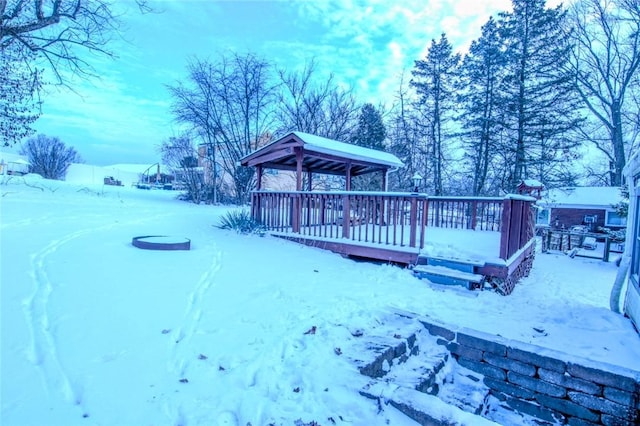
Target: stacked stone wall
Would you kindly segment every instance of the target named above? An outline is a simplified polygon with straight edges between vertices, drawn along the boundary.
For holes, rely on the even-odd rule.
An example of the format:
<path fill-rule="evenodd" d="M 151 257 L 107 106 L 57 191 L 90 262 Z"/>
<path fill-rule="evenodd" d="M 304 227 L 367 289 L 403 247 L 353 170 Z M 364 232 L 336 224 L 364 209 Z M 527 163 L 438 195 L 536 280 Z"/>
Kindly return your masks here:
<path fill-rule="evenodd" d="M 487 334 L 469 330 L 456 330 L 439 324 L 422 321 L 430 334 L 438 337 L 437 343 L 445 346 L 460 365 L 484 376 L 484 383 L 494 396 L 514 410 L 549 422 L 579 426 L 596 425 L 640 425 L 640 372 L 612 365 L 574 357 L 564 353 Z"/>

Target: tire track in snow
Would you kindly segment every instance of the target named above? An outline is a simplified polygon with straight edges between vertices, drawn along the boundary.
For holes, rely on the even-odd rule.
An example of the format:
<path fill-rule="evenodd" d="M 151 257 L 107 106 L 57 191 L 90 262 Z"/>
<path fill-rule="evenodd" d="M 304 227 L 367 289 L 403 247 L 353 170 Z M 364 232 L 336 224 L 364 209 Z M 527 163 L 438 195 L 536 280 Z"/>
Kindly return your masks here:
<path fill-rule="evenodd" d="M 40 368 L 43 374 L 46 391 L 56 393 L 61 392 L 67 402 L 80 406 L 83 411 L 82 402 L 83 402 L 82 387 L 72 382 L 59 357 L 57 345 L 50 321 L 48 309 L 49 301 L 54 287 L 46 271 L 45 265 L 47 257 L 54 253 L 63 245 L 90 232 L 95 232 L 95 229 L 87 229 L 68 234 L 63 237 L 48 244 L 45 248 L 31 256 L 31 268 L 30 275 L 35 285 L 35 289 L 31 297 L 23 302 L 23 310 L 27 319 L 27 323 L 31 336 L 31 347 L 28 353 L 28 358 L 32 363 Z"/>
<path fill-rule="evenodd" d="M 0 223 L 0 231 L 9 229 L 13 228 L 28 227 L 35 223 L 39 225 L 48 224 L 52 223 L 55 220 L 60 220 L 51 214 L 47 214 L 43 216 L 36 219 L 23 219 L 17 220 L 12 222 Z"/>
<path fill-rule="evenodd" d="M 54 285 L 46 271 L 46 259 L 66 244 L 74 240 L 94 233 L 103 232 L 112 228 L 155 220 L 171 214 L 162 213 L 142 218 L 137 218 L 124 222 L 112 222 L 102 226 L 88 228 L 67 234 L 62 237 L 51 242 L 41 250 L 32 255 L 30 263 L 31 267 L 29 274 L 35 287 L 31 296 L 23 301 L 22 305 L 31 339 L 30 346 L 27 352 L 27 358 L 31 363 L 40 368 L 43 375 L 45 391 L 51 394 L 61 394 L 66 401 L 80 407 L 83 416 L 89 415 L 84 402 L 84 386 L 80 382 L 75 382 L 71 379 L 58 354 L 58 346 L 49 315 L 49 301 L 54 289 Z M 98 215 L 91 218 L 99 218 Z"/>

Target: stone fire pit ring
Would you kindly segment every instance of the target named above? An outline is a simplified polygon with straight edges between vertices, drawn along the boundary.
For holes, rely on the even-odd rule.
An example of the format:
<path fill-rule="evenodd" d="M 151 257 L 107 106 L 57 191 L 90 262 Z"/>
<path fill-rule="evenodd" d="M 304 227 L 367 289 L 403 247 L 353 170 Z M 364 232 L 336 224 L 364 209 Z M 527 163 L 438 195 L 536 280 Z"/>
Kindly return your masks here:
<path fill-rule="evenodd" d="M 159 235 L 150 235 L 148 236 L 140 236 L 132 238 L 132 245 L 138 248 L 148 250 L 162 250 L 166 251 L 171 250 L 190 250 L 190 239 L 182 237 Z"/>

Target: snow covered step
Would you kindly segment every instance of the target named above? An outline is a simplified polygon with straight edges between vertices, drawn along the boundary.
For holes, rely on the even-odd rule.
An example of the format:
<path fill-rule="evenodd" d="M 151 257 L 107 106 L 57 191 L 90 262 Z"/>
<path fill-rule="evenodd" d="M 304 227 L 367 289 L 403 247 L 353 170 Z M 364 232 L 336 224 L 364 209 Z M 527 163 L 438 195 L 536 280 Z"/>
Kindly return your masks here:
<path fill-rule="evenodd" d="M 416 335 L 413 333 L 404 338 L 398 336 L 394 338 L 390 337 L 369 337 L 361 343 L 356 355 L 351 357 L 357 366 L 360 373 L 372 378 L 377 378 L 385 376 L 392 366 L 405 362 L 411 354 L 417 353 L 420 350 L 416 344 Z"/>
<path fill-rule="evenodd" d="M 413 273 L 420 278 L 425 278 L 434 283 L 452 285 L 461 285 L 471 289 L 480 286 L 484 279 L 483 275 L 470 272 L 466 272 L 444 266 L 434 265 L 419 265 L 413 268 Z"/>
<path fill-rule="evenodd" d="M 482 376 L 472 371 L 458 365 L 456 365 L 446 376 L 440 388 L 438 395 L 440 399 L 465 411 L 480 415 L 487 410 L 490 389 L 484 384 Z"/>
<path fill-rule="evenodd" d="M 477 415 L 463 410 L 442 400 L 435 396 L 423 393 L 416 390 L 378 381 L 360 393 L 365 396 L 378 401 L 381 407 L 383 403 L 394 407 L 421 425 L 432 426 L 473 425 L 481 426 L 498 424 Z"/>
<path fill-rule="evenodd" d="M 482 267 L 486 264 L 483 262 L 471 260 L 462 260 L 441 258 L 424 255 L 420 255 L 417 260 L 417 265 L 421 265 L 442 266 L 461 271 L 466 272 L 473 273 L 475 270 L 475 268 Z"/>
<path fill-rule="evenodd" d="M 369 384 L 373 384 L 377 380 L 403 387 L 407 387 L 424 393 L 437 394 L 440 388 L 438 381 L 437 376 L 446 364 L 449 358 L 449 353 L 440 346 L 435 346 L 431 348 L 431 353 L 419 353 L 409 357 L 406 361 L 400 364 L 393 365 L 386 374 L 382 378 L 376 379 Z"/>

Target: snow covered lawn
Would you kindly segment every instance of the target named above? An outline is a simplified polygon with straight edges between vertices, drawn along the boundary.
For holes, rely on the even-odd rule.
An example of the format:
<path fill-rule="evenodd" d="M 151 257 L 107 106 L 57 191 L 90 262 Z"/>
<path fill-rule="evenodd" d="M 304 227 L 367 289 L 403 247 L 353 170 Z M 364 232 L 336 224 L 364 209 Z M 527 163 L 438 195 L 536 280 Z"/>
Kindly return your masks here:
<path fill-rule="evenodd" d="M 380 413 L 374 403 L 357 394 L 365 379 L 345 357 L 335 354 L 338 347 L 345 354 L 354 343 L 353 330 L 365 330 L 391 320 L 393 308 L 422 313 L 438 320 L 560 350 L 578 356 L 640 370 L 640 340 L 628 320 L 607 310 L 609 293 L 616 271 L 615 265 L 596 260 L 538 253 L 531 276 L 520 283 L 510 297 L 431 285 L 396 267 L 351 261 L 329 252 L 269 237 L 246 236 L 214 227 L 228 208 L 179 202 L 172 191 L 143 191 L 127 187 L 85 186 L 28 177 L 0 181 L 1 425 L 51 425 L 292 425 L 296 421 L 357 425 L 414 424 L 389 407 Z M 131 245 L 133 236 L 164 235 L 191 239 L 191 251 L 143 251 Z M 316 334 L 304 334 L 315 326 Z"/>

